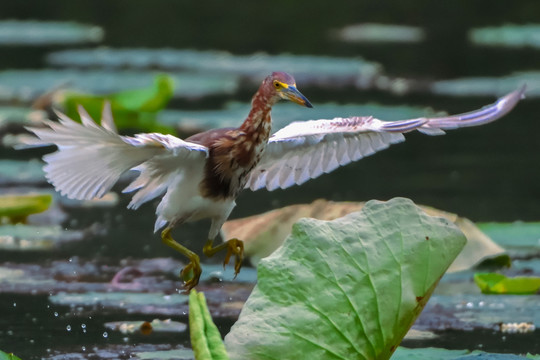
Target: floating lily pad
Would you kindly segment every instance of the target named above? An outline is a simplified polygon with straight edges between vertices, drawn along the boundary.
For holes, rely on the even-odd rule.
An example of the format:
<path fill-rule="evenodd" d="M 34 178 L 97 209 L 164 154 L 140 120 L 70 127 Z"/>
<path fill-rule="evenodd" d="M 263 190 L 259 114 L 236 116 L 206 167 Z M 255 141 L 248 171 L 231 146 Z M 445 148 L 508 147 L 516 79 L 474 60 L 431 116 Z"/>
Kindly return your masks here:
<path fill-rule="evenodd" d="M 4 186 L 9 185 L 26 185 L 31 184 L 33 185 L 46 183 L 46 179 L 42 168 L 44 164 L 41 160 L 33 159 L 28 161 L 6 160 L 0 160 L 0 185 Z"/>
<path fill-rule="evenodd" d="M 64 196 L 59 198 L 63 207 L 74 209 L 72 208 L 111 208 L 117 206 L 119 202 L 120 198 L 117 192 L 107 192 L 103 197 L 86 200 L 70 199 Z"/>
<path fill-rule="evenodd" d="M 473 44 L 477 45 L 498 47 L 519 48 L 525 47 L 540 48 L 540 24 L 529 24 L 527 25 L 507 25 L 496 27 L 475 28 L 470 30 L 468 35 L 469 39 Z"/>
<path fill-rule="evenodd" d="M 167 350 L 147 352 L 133 352 L 131 359 L 150 360 L 161 360 L 159 359 L 167 360 L 193 360 L 193 350 L 181 349 L 183 350 Z"/>
<path fill-rule="evenodd" d="M 474 276 L 475 282 L 484 294 L 515 294 L 519 295 L 536 294 L 540 291 L 540 277 L 516 277 L 510 278 L 504 275 L 495 273 L 479 273 Z"/>
<path fill-rule="evenodd" d="M 44 251 L 56 249 L 62 244 L 66 242 L 79 241 L 85 238 L 83 231 L 66 230 L 59 226 L 37 226 L 21 224 L 15 225 L 6 225 L 0 226 L 0 249 L 4 250 L 19 251 Z"/>
<path fill-rule="evenodd" d="M 348 25 L 332 33 L 338 39 L 342 41 L 356 43 L 417 43 L 423 41 L 425 38 L 425 33 L 421 28 L 413 26 L 388 24 L 366 23 L 361 24 Z"/>
<path fill-rule="evenodd" d="M 540 72 L 531 71 L 527 72 L 523 72 L 501 77 L 476 77 L 460 78 L 449 80 L 442 80 L 434 82 L 431 87 L 431 91 L 437 94 L 443 95 L 464 97 L 473 96 L 500 96 L 526 84 L 527 88 L 525 94 L 527 98 L 533 98 L 540 97 Z"/>
<path fill-rule="evenodd" d="M 111 293 L 89 292 L 82 294 L 71 294 L 61 293 L 50 297 L 49 299 L 53 304 L 62 305 L 66 305 L 85 306 L 92 307 L 97 305 L 110 308 L 126 308 L 132 306 L 147 306 L 158 305 L 162 306 L 166 305 L 170 306 L 173 305 L 184 304 L 188 302 L 188 296 L 180 294 L 169 295 L 162 293 L 141 293 L 119 292 Z"/>
<path fill-rule="evenodd" d="M 118 331 L 123 334 L 141 334 L 148 335 L 151 333 L 177 333 L 184 332 L 187 328 L 186 324 L 169 319 L 165 320 L 155 319 L 150 322 L 142 321 L 118 321 L 105 323 L 104 325 L 108 330 Z"/>
<path fill-rule="evenodd" d="M 0 195 L 0 218 L 5 217 L 9 219 L 11 223 L 26 222 L 27 217 L 32 214 L 40 213 L 48 209 L 52 201 L 52 195 L 47 193 L 48 194 L 36 194 Z"/>
<path fill-rule="evenodd" d="M 330 222 L 303 218 L 293 227 L 291 235 L 279 250 L 263 260 L 258 267 L 259 278 L 256 287 L 244 307 L 239 319 L 225 339 L 228 352 L 232 359 L 266 359 L 301 358 L 318 359 L 369 358 L 388 359 L 425 305 L 439 279 L 467 242 L 456 226 L 445 219 L 430 217 L 406 199 L 394 199 L 387 202 L 369 201 L 361 211 Z"/>
<path fill-rule="evenodd" d="M 361 85 L 371 83 L 381 72 L 381 65 L 358 58 L 344 58 L 324 56 L 276 55 L 269 55 L 262 53 L 257 53 L 250 55 L 235 55 L 221 51 L 209 51 L 162 49 L 119 49 L 99 48 L 88 50 L 66 50 L 53 53 L 48 56 L 48 62 L 54 65 L 67 66 L 117 68 L 131 67 L 140 69 L 157 68 L 167 70 L 179 69 L 207 73 L 233 74 L 247 76 L 259 82 L 266 76 L 277 69 L 292 73 L 297 81 L 305 86 L 309 84 L 340 85 Z"/>
<path fill-rule="evenodd" d="M 105 346 L 91 346 L 85 347 L 79 352 L 74 352 L 72 347 L 67 352 L 63 352 L 56 346 L 52 352 L 57 355 L 47 356 L 42 359 L 53 360 L 58 360 L 73 359 L 82 360 L 86 359 L 90 360 L 103 359 L 121 359 L 126 358 L 138 360 L 193 360 L 193 351 L 180 346 L 173 346 L 165 344 L 139 344 L 128 344 L 124 345 L 114 344 L 109 344 Z"/>
<path fill-rule="evenodd" d="M 486 360 L 506 360 L 533 359 L 537 357 L 522 356 L 510 354 L 503 354 L 489 353 L 481 351 L 475 351 L 471 352 L 467 350 L 451 350 L 439 348 L 419 348 L 411 349 L 399 346 L 395 353 L 391 358 L 392 360 L 419 359 L 455 360 L 481 359 Z"/>
<path fill-rule="evenodd" d="M 84 93 L 105 94 L 145 87 L 152 83 L 155 76 L 161 73 L 156 71 L 118 70 L 111 71 L 101 70 L 77 70 L 73 69 L 59 70 L 52 70 L 10 70 L 0 71 L 0 101 L 31 101 L 61 84 L 68 84 L 69 88 Z M 176 85 L 174 97 L 181 98 L 193 99 L 211 95 L 217 95 L 230 94 L 236 91 L 238 85 L 236 76 L 223 74 L 177 73 L 169 73 Z"/>
<path fill-rule="evenodd" d="M 428 108 L 409 106 L 390 106 L 374 104 L 357 105 L 353 104 L 340 105 L 332 103 L 318 104 L 312 109 L 307 109 L 291 103 L 279 103 L 272 110 L 273 129 L 277 130 L 294 121 L 314 119 L 331 119 L 337 117 L 342 117 L 372 115 L 377 118 L 384 120 L 395 120 L 434 115 L 434 111 Z M 239 126 L 244 120 L 252 107 L 249 103 L 229 102 L 224 109 L 200 111 L 165 110 L 158 115 L 159 122 L 171 126 L 177 126 L 185 130 L 197 131 L 222 127 Z"/>
<path fill-rule="evenodd" d="M 20 127 L 30 125 L 38 121 L 45 119 L 46 115 L 44 111 L 36 110 L 29 109 L 28 107 L 4 106 L 0 106 L 0 133 L 4 132 L 6 127 L 16 124 L 20 126 Z"/>
<path fill-rule="evenodd" d="M 479 228 L 493 239 L 497 243 L 506 248 L 523 248 L 527 249 L 527 248 L 540 250 L 540 222 L 520 222 L 504 223 L 478 223 Z"/>
<path fill-rule="evenodd" d="M 4 20 L 0 22 L 0 45 L 53 45 L 76 44 L 92 42 L 100 42 L 104 36 L 103 28 L 96 26 L 79 24 L 74 22 L 36 21 Z"/>

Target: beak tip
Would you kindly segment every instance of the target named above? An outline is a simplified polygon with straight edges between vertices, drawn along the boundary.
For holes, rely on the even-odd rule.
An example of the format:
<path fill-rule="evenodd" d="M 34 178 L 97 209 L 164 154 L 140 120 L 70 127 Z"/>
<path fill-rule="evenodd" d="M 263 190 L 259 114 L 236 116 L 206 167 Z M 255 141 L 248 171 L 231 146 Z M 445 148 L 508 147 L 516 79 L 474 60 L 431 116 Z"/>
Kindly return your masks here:
<path fill-rule="evenodd" d="M 306 101 L 305 106 L 309 108 L 313 108 L 313 105 L 308 101 Z"/>

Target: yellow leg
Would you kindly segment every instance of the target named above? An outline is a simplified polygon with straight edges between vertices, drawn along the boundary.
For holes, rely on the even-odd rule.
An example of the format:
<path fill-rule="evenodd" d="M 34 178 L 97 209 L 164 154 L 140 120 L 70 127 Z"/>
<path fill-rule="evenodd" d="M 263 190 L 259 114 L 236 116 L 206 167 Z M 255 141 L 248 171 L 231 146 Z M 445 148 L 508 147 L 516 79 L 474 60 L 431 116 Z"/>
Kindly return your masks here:
<path fill-rule="evenodd" d="M 198 255 L 193 252 L 180 244 L 173 239 L 170 233 L 172 228 L 167 228 L 161 233 L 162 241 L 163 243 L 179 252 L 185 256 L 189 258 L 190 262 L 184 268 L 181 272 L 180 275 L 184 282 L 184 286 L 188 292 L 189 291 L 198 284 L 202 271 L 200 264 L 200 260 Z M 188 277 L 190 272 L 192 272 L 192 276 Z"/>
<path fill-rule="evenodd" d="M 235 257 L 235 279 L 240 270 L 243 261 L 244 245 L 242 241 L 238 239 L 234 238 L 227 241 L 213 248 L 213 239 L 209 239 L 206 243 L 203 249 L 203 253 L 207 256 L 210 257 L 214 255 L 218 252 L 224 249 L 227 249 L 227 251 L 223 265 L 226 266 L 229 262 L 230 258 L 234 253 Z"/>

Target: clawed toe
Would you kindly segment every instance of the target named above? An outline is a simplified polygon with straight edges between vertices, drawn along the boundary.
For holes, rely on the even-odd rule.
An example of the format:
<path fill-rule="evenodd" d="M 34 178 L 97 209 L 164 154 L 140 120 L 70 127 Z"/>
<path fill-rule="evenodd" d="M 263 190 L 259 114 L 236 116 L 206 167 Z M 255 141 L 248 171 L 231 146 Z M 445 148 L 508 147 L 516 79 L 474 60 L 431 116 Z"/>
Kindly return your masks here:
<path fill-rule="evenodd" d="M 223 265 L 225 269 L 225 266 L 229 263 L 231 255 L 235 255 L 235 264 L 234 268 L 235 270 L 235 274 L 234 278 L 236 278 L 241 268 L 244 257 L 244 246 L 243 241 L 236 239 L 232 239 L 227 242 L 228 246 L 227 251 Z"/>
<path fill-rule="evenodd" d="M 184 282 L 184 289 L 188 292 L 199 283 L 199 280 L 202 273 L 202 270 L 199 264 L 192 261 L 181 270 L 180 276 Z"/>

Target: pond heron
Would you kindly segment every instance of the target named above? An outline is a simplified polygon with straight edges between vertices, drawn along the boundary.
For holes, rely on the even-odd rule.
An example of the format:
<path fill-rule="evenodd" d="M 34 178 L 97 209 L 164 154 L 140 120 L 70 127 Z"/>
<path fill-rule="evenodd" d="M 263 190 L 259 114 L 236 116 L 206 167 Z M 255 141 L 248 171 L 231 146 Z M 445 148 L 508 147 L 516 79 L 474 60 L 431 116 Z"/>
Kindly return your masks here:
<path fill-rule="evenodd" d="M 235 274 L 239 273 L 243 259 L 243 241 L 233 238 L 215 246 L 213 242 L 235 205 L 235 200 L 243 188 L 254 190 L 265 188 L 269 190 L 282 189 L 297 185 L 404 140 L 403 133 L 416 130 L 429 135 L 444 135 L 444 130 L 485 124 L 494 121 L 509 112 L 523 96 L 524 87 L 500 98 L 493 104 L 471 112 L 457 115 L 394 121 L 382 121 L 371 116 L 363 116 L 294 122 L 271 135 L 271 107 L 282 99 L 307 107 L 313 107 L 307 98 L 300 93 L 292 76 L 283 72 L 275 72 L 266 77 L 252 99 L 251 110 L 242 124 L 236 128 L 215 129 L 196 134 L 184 140 L 170 135 L 147 133 L 130 136 L 120 136 L 113 121 L 109 103 L 105 104 L 100 125 L 96 124 L 83 108 L 79 107 L 81 124 L 59 113 L 59 121 L 45 121 L 45 126 L 28 128 L 38 137 L 26 141 L 31 145 L 56 145 L 59 150 L 43 157 L 46 164 L 44 168 L 48 181 L 62 194 L 75 199 L 90 199 L 105 195 L 126 171 L 132 170 L 138 172 L 138 176 L 123 192 L 134 192 L 129 208 L 136 209 L 149 200 L 162 196 L 156 210 L 155 232 L 162 229 L 161 237 L 163 242 L 189 258 L 189 262 L 180 274 L 188 291 L 197 285 L 202 271 L 199 256 L 172 238 L 171 231 L 175 225 L 206 218 L 212 219 L 207 239 L 202 252 L 209 257 L 221 251 L 226 251 L 224 267 L 233 255 Z"/>

